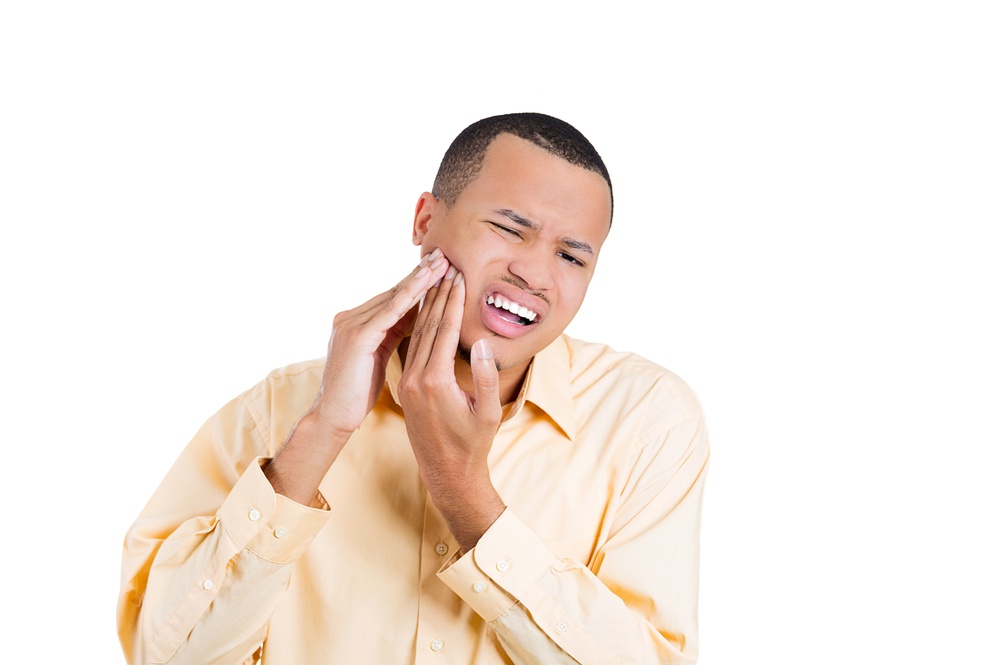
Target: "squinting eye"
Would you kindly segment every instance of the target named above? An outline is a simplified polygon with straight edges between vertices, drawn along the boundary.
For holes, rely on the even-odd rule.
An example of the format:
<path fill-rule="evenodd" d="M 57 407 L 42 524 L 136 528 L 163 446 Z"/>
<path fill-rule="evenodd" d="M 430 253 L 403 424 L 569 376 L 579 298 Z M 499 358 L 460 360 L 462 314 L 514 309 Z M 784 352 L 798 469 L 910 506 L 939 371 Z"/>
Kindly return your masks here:
<path fill-rule="evenodd" d="M 568 262 L 575 265 L 582 267 L 585 265 L 573 256 L 564 252 L 559 252 L 556 254 Z"/>

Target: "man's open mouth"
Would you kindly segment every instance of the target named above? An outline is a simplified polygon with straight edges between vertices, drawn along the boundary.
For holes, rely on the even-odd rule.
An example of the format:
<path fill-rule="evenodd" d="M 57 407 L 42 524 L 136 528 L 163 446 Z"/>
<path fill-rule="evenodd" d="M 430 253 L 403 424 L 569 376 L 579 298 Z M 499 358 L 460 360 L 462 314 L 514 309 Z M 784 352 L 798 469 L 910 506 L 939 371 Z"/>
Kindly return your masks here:
<path fill-rule="evenodd" d="M 487 303 L 500 311 L 499 316 L 505 320 L 519 325 L 526 326 L 532 324 L 538 315 L 533 311 L 524 306 L 505 298 L 497 292 L 488 296 L 486 300 Z"/>

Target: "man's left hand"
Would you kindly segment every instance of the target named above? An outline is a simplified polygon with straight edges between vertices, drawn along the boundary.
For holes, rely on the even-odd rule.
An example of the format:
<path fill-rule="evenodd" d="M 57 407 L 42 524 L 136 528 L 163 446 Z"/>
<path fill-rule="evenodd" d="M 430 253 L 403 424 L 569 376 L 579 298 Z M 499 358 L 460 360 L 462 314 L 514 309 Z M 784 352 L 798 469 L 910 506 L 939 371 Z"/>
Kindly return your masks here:
<path fill-rule="evenodd" d="M 502 410 L 499 398 L 499 376 L 488 340 L 479 340 L 471 351 L 473 394 L 466 393 L 456 382 L 455 361 L 464 309 L 465 287 L 463 276 L 452 267 L 438 285 L 430 289 L 417 316 L 406 353 L 405 365 L 399 385 L 399 393 L 409 437 L 422 477 L 435 504 L 463 549 L 470 550 L 505 508 L 490 479 L 487 458 L 501 420 Z"/>

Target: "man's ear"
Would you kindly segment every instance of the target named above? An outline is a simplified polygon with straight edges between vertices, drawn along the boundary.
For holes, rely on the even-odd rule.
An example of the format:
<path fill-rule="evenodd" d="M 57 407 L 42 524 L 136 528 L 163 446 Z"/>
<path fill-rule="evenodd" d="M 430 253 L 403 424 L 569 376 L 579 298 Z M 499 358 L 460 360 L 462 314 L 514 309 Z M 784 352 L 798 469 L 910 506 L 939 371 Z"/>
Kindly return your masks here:
<path fill-rule="evenodd" d="M 423 192 L 419 198 L 416 205 L 413 227 L 412 241 L 414 245 L 420 246 L 430 227 L 436 214 L 443 214 L 444 210 L 444 204 L 428 192 Z"/>

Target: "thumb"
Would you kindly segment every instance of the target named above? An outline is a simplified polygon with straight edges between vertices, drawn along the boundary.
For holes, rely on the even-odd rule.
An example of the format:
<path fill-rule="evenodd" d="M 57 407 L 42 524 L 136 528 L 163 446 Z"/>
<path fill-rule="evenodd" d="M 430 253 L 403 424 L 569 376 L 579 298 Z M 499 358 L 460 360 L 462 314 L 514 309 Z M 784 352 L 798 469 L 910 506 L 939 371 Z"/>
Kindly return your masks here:
<path fill-rule="evenodd" d="M 484 418 L 499 424 L 501 416 L 501 407 L 499 397 L 499 375 L 489 340 L 484 338 L 477 341 L 473 346 L 471 367 L 475 392 L 474 396 L 476 412 Z"/>

